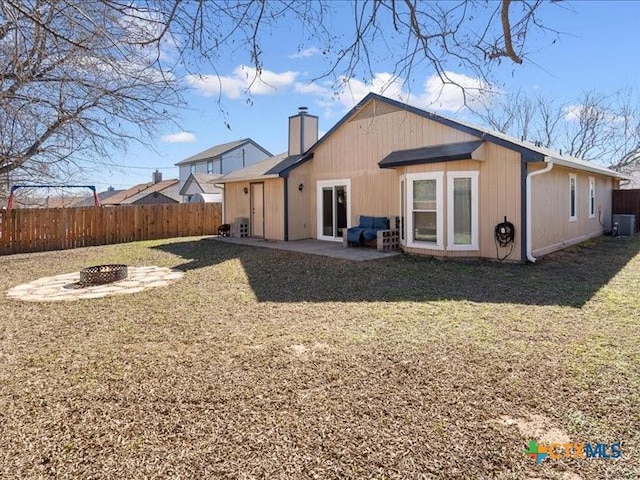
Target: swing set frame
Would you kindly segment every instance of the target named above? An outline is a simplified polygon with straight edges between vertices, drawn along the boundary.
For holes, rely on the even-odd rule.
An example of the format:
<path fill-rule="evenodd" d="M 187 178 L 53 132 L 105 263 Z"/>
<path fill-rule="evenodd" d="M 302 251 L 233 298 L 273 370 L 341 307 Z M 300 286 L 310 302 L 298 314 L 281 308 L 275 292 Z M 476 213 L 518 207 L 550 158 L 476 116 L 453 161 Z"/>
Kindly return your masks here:
<path fill-rule="evenodd" d="M 99 199 L 97 193 L 96 187 L 92 185 L 36 185 L 22 184 L 20 185 L 13 185 L 10 190 L 10 193 L 7 204 L 7 211 L 12 211 L 13 206 L 15 191 L 21 188 L 85 188 L 89 189 L 93 192 L 94 202 L 94 207 L 100 207 Z"/>

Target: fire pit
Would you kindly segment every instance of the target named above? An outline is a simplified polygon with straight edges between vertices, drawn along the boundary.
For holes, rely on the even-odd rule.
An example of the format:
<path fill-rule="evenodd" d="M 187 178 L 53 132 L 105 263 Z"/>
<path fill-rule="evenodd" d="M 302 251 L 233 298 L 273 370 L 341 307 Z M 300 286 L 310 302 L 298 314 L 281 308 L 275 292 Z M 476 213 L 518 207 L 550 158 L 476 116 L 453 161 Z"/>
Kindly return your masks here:
<path fill-rule="evenodd" d="M 88 267 L 80 270 L 80 279 L 79 283 L 83 286 L 99 285 L 116 282 L 127 278 L 128 274 L 128 270 L 127 265 L 119 264 L 113 264 L 109 265 L 101 265 Z"/>

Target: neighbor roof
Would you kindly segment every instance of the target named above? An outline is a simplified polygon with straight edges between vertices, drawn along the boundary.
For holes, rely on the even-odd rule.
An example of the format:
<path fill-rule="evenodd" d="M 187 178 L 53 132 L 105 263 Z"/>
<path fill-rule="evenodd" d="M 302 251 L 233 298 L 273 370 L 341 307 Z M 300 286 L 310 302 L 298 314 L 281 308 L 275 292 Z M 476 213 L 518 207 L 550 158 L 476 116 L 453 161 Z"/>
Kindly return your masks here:
<path fill-rule="evenodd" d="M 261 150 L 269 156 L 273 155 L 250 138 L 247 138 L 239 140 L 217 145 L 200 152 L 186 159 L 176 163 L 175 165 L 182 165 L 204 160 L 215 159 L 230 151 L 250 143 Z"/>
<path fill-rule="evenodd" d="M 227 174 L 217 181 L 217 183 L 222 183 L 269 178 L 277 178 L 281 172 L 300 158 L 299 155 L 289 157 L 287 152 L 285 152 L 266 159 L 244 168 L 231 172 Z"/>
<path fill-rule="evenodd" d="M 465 142 L 450 144 L 445 144 L 434 146 L 405 150 L 395 151 L 391 153 L 381 161 L 379 163 L 380 168 L 390 168 L 402 166 L 451 161 L 471 159 L 473 152 L 477 150 L 484 142 L 482 139 L 475 141 Z"/>
<path fill-rule="evenodd" d="M 77 201 L 72 204 L 73 207 L 85 207 L 94 206 L 95 199 L 93 195 L 84 197 Z M 107 199 L 118 193 L 122 192 L 124 190 L 109 190 L 97 193 L 100 204 L 104 203 Z"/>
<path fill-rule="evenodd" d="M 204 194 L 214 194 L 219 193 L 219 189 L 215 186 L 218 181 L 223 175 L 221 174 L 192 173 L 186 181 L 180 191 L 180 195 L 185 195 L 187 190 L 192 182 L 196 182 Z"/>
<path fill-rule="evenodd" d="M 523 160 L 530 162 L 542 162 L 550 159 L 556 164 L 569 167 L 601 174 L 621 178 L 627 178 L 626 176 L 612 170 L 584 160 L 568 156 L 564 156 L 553 150 L 533 144 L 502 133 L 489 130 L 485 128 L 456 120 L 408 105 L 374 93 L 369 93 L 338 122 L 297 160 L 281 173 L 283 175 L 305 162 L 313 158 L 313 151 L 325 141 L 339 128 L 361 110 L 371 101 L 380 101 L 417 115 L 502 146 L 520 152 L 523 156 Z"/>
<path fill-rule="evenodd" d="M 156 183 L 150 182 L 136 185 L 126 190 L 123 190 L 107 198 L 102 204 L 105 205 L 112 205 L 127 204 L 151 193 L 159 192 L 176 184 L 179 183 L 179 179 L 163 180 Z"/>
<path fill-rule="evenodd" d="M 134 195 L 126 199 L 123 203 L 128 204 L 134 204 L 139 201 L 150 196 L 157 197 L 162 197 L 174 203 L 179 203 L 179 201 L 164 194 L 158 191 L 146 190 Z"/>

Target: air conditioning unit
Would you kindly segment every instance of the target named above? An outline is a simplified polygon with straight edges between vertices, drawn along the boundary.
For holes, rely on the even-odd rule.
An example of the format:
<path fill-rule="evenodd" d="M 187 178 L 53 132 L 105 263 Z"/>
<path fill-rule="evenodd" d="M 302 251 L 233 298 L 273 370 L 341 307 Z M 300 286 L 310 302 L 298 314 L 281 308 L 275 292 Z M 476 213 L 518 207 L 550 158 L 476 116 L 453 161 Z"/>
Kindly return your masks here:
<path fill-rule="evenodd" d="M 625 214 L 613 214 L 613 226 L 618 225 L 618 236 L 633 236 L 635 232 L 635 215 Z"/>

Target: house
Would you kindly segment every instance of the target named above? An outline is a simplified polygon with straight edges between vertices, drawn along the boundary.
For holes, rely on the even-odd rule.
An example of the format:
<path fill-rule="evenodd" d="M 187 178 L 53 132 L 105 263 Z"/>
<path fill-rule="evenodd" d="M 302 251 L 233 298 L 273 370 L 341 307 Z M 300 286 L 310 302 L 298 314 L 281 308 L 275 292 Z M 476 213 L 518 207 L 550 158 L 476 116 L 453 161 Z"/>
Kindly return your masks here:
<path fill-rule="evenodd" d="M 103 206 L 124 205 L 156 204 L 171 203 L 180 203 L 179 184 L 179 179 L 162 180 L 162 174 L 157 171 L 153 173 L 151 182 L 136 185 L 128 189 L 119 191 L 105 199 L 102 203 Z"/>
<path fill-rule="evenodd" d="M 247 175 L 242 171 L 223 177 L 226 222 L 242 216 L 250 219 L 250 236 L 289 241 L 310 238 L 341 242 L 347 228 L 357 224 L 359 215 L 398 217 L 400 248 L 409 253 L 454 257 L 505 258 L 512 261 L 526 261 L 599 235 L 611 228 L 611 191 L 618 188 L 623 175 L 590 162 L 564 156 L 548 149 L 370 93 L 321 138 L 317 139 L 318 119 L 304 110 L 289 118 L 289 148 L 286 158 L 258 175 Z"/>
<path fill-rule="evenodd" d="M 75 208 L 84 207 L 93 207 L 95 204 L 95 199 L 94 195 L 90 195 L 82 198 L 72 203 L 70 206 Z M 98 200 L 101 205 L 110 197 L 119 193 L 124 190 L 117 190 L 110 186 L 109 189 L 105 191 L 97 193 Z"/>
<path fill-rule="evenodd" d="M 225 174 L 238 169 L 244 168 L 273 155 L 271 153 L 250 138 L 247 138 L 214 146 L 176 163 L 179 168 L 180 190 L 184 188 L 191 174 Z M 203 191 L 195 191 L 184 196 L 183 201 L 188 201 L 188 196 L 197 193 L 207 193 Z"/>
<path fill-rule="evenodd" d="M 230 173 L 219 179 L 218 183 L 224 184 L 223 220 L 228 223 L 239 217 L 250 218 L 250 230 L 252 236 L 273 239 L 284 239 L 284 209 L 280 206 L 284 193 L 284 179 L 278 175 L 280 165 L 284 165 L 287 159 L 299 159 L 299 156 L 290 157 L 287 152 L 268 158 L 248 167 Z M 231 201 L 231 205 L 227 212 L 226 201 Z"/>
<path fill-rule="evenodd" d="M 186 203 L 200 202 L 209 203 L 213 202 L 222 203 L 223 199 L 223 193 L 221 188 L 217 185 L 217 181 L 224 175 L 220 174 L 196 173 L 191 173 L 181 188 L 179 193 Z"/>

